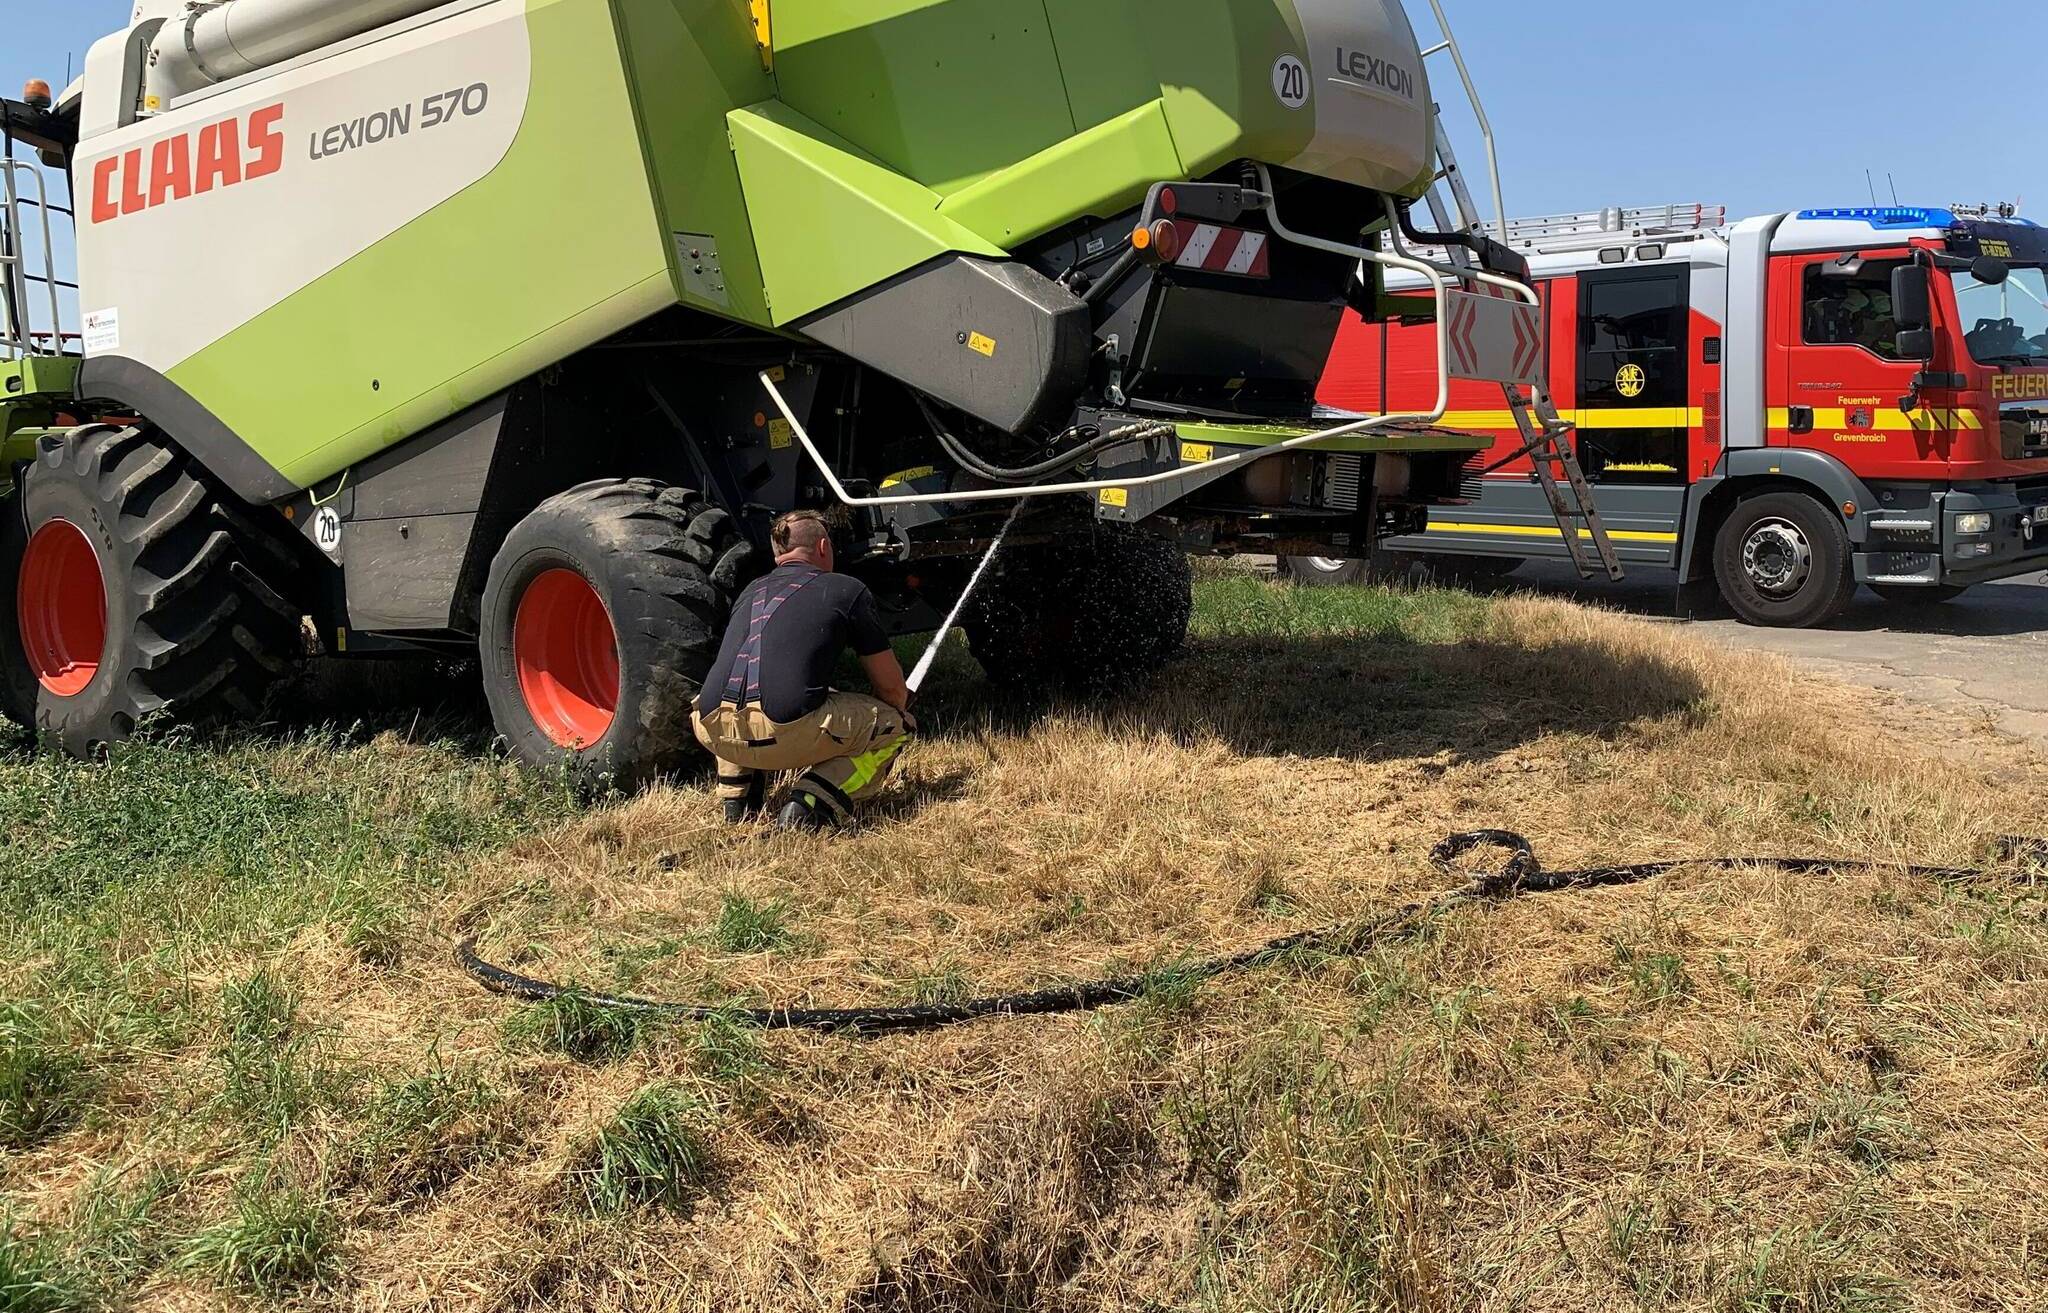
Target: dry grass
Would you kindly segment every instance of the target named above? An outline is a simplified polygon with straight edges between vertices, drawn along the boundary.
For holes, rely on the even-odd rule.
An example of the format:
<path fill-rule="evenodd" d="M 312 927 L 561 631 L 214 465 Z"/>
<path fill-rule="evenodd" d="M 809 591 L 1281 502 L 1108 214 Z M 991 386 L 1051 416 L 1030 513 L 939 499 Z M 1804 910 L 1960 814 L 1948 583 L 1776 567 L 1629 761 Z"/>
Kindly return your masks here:
<path fill-rule="evenodd" d="M 1651 887 L 1461 911 L 1362 959 L 1307 959 L 1099 1014 L 867 1041 L 641 1025 L 571 1007 L 529 1015 L 478 994 L 447 960 L 448 938 L 473 927 L 497 959 L 581 985 L 714 1000 L 831 1003 L 947 998 L 1178 961 L 1440 889 L 1423 857 L 1446 831 L 1503 824 L 1528 832 L 1549 864 L 1777 850 L 1967 863 L 1994 833 L 2047 830 L 2044 765 L 2010 743 L 1658 627 L 1545 602 L 1430 596 L 1337 602 L 1219 575 L 1206 580 L 1195 656 L 1110 708 L 995 705 L 956 657 L 934 697 L 932 734 L 866 830 L 834 841 L 725 830 L 702 787 L 679 787 L 575 818 L 473 752 L 404 735 L 187 752 L 179 769 L 277 772 L 277 813 L 363 851 L 335 872 L 263 822 L 247 825 L 296 876 L 237 903 L 225 848 L 184 844 L 201 905 L 149 918 L 115 891 L 72 919 L 34 902 L 1 975 L 45 1050 L 62 1027 L 80 1061 L 53 1065 L 80 1102 L 10 1157 L 0 1184 L 21 1220 L 0 1251 L 0 1309 L 78 1306 L 9 1301 L 9 1264 L 40 1266 L 47 1289 L 171 1310 L 233 1302 L 447 1309 L 1394 1309 L 2039 1310 L 2048 1281 L 2048 903 L 2025 878 L 1944 890 L 1881 869 L 1804 882 L 1766 873 L 1685 874 Z M 0 760 L 9 770 L 96 797 L 67 770 Z M 441 798 L 457 816 L 421 837 L 416 812 Z"/>

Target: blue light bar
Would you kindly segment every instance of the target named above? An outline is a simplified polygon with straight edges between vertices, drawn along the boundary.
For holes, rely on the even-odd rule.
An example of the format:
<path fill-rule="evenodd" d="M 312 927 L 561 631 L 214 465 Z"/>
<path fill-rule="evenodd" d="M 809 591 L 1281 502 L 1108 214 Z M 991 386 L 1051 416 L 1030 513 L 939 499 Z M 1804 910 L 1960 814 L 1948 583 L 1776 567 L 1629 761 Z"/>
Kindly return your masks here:
<path fill-rule="evenodd" d="M 1959 219 L 1951 210 L 1940 208 L 1889 206 L 1805 210 L 1797 216 L 1803 220 L 1862 222 L 1879 229 L 1914 229 L 1929 228 L 1945 230 L 1959 226 Z"/>

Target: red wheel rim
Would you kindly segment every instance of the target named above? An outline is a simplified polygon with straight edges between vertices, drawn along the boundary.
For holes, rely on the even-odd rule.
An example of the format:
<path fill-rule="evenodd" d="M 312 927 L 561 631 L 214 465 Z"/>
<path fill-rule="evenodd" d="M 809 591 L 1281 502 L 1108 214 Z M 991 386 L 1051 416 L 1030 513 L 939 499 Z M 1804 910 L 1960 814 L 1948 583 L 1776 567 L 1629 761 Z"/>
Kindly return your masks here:
<path fill-rule="evenodd" d="M 596 591 L 577 571 L 553 568 L 534 579 L 522 594 L 514 620 L 513 653 L 520 688 L 528 713 L 544 734 L 559 747 L 578 751 L 602 741 L 615 719 L 620 693 L 620 660 L 612 621 Z"/>
<path fill-rule="evenodd" d="M 68 698 L 80 694 L 94 681 L 101 663 L 107 636 L 105 584 L 99 562 L 85 533 L 71 522 L 59 519 L 42 524 L 30 538 L 18 573 L 17 622 L 27 659 L 40 684 L 53 695 Z"/>

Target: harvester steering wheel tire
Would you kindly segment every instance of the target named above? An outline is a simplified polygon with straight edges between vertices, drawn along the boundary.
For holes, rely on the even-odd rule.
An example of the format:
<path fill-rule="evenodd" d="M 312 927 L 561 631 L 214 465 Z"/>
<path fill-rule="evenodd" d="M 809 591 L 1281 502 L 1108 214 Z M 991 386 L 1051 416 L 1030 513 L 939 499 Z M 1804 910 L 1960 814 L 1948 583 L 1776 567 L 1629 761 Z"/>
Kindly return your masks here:
<path fill-rule="evenodd" d="M 1164 665 L 1184 649 L 1193 612 L 1192 567 L 1179 543 L 1137 527 L 1100 523 L 1086 536 L 1045 546 L 1006 549 L 968 607 L 964 623 L 971 652 L 995 684 L 1024 692 L 1093 696 L 1117 690 Z"/>
<path fill-rule="evenodd" d="M 261 717 L 270 688 L 299 650 L 302 609 L 290 599 L 299 564 L 290 538 L 263 526 L 256 512 L 213 483 L 189 457 L 147 428 L 98 425 L 46 439 L 5 506 L 5 527 L 0 529 L 0 709 L 73 755 L 86 758 L 130 737 L 144 720 L 159 713 L 187 721 L 250 722 Z"/>
<path fill-rule="evenodd" d="M 735 595 L 760 572 L 759 554 L 743 539 L 730 513 L 693 491 L 646 479 L 610 479 L 580 485 L 545 502 L 514 527 L 495 558 L 482 600 L 480 655 L 485 689 L 497 730 L 515 759 L 537 768 L 566 770 L 581 790 L 637 790 L 688 765 L 700 755 L 691 727 L 692 704 L 718 652 Z"/>
<path fill-rule="evenodd" d="M 1845 525 L 1832 508 L 1802 493 L 1779 491 L 1746 498 L 1733 509 L 1717 534 L 1714 553 L 1715 576 L 1722 595 L 1741 620 L 1754 626 L 1799 629 L 1823 626 L 1838 617 L 1853 601 L 1856 590 L 1852 552 Z"/>

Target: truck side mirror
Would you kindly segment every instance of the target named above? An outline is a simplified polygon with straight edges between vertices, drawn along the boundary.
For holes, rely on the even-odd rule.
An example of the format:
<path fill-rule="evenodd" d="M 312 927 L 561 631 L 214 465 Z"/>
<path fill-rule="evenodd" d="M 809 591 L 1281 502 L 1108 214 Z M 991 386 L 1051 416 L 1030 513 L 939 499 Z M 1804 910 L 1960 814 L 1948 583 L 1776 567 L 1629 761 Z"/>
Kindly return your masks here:
<path fill-rule="evenodd" d="M 1904 329 L 1897 335 L 1896 346 L 1899 355 L 1910 360 L 1931 362 L 1935 356 L 1935 337 L 1932 331 L 1926 328 Z"/>
<path fill-rule="evenodd" d="M 1931 290 L 1928 272 L 1924 266 L 1915 263 L 1902 266 L 1894 271 L 1892 277 L 1893 316 L 1902 330 L 1927 330 L 1932 324 Z M 1899 348 L 1904 353 L 1915 358 L 1931 358 L 1931 351 L 1922 357 L 1907 349 L 1902 341 Z"/>
<path fill-rule="evenodd" d="M 1971 277 L 1977 282 L 1985 286 L 2000 286 L 2009 280 L 2011 268 L 2004 261 L 1992 256 L 1980 256 L 1972 262 L 1970 269 Z"/>

